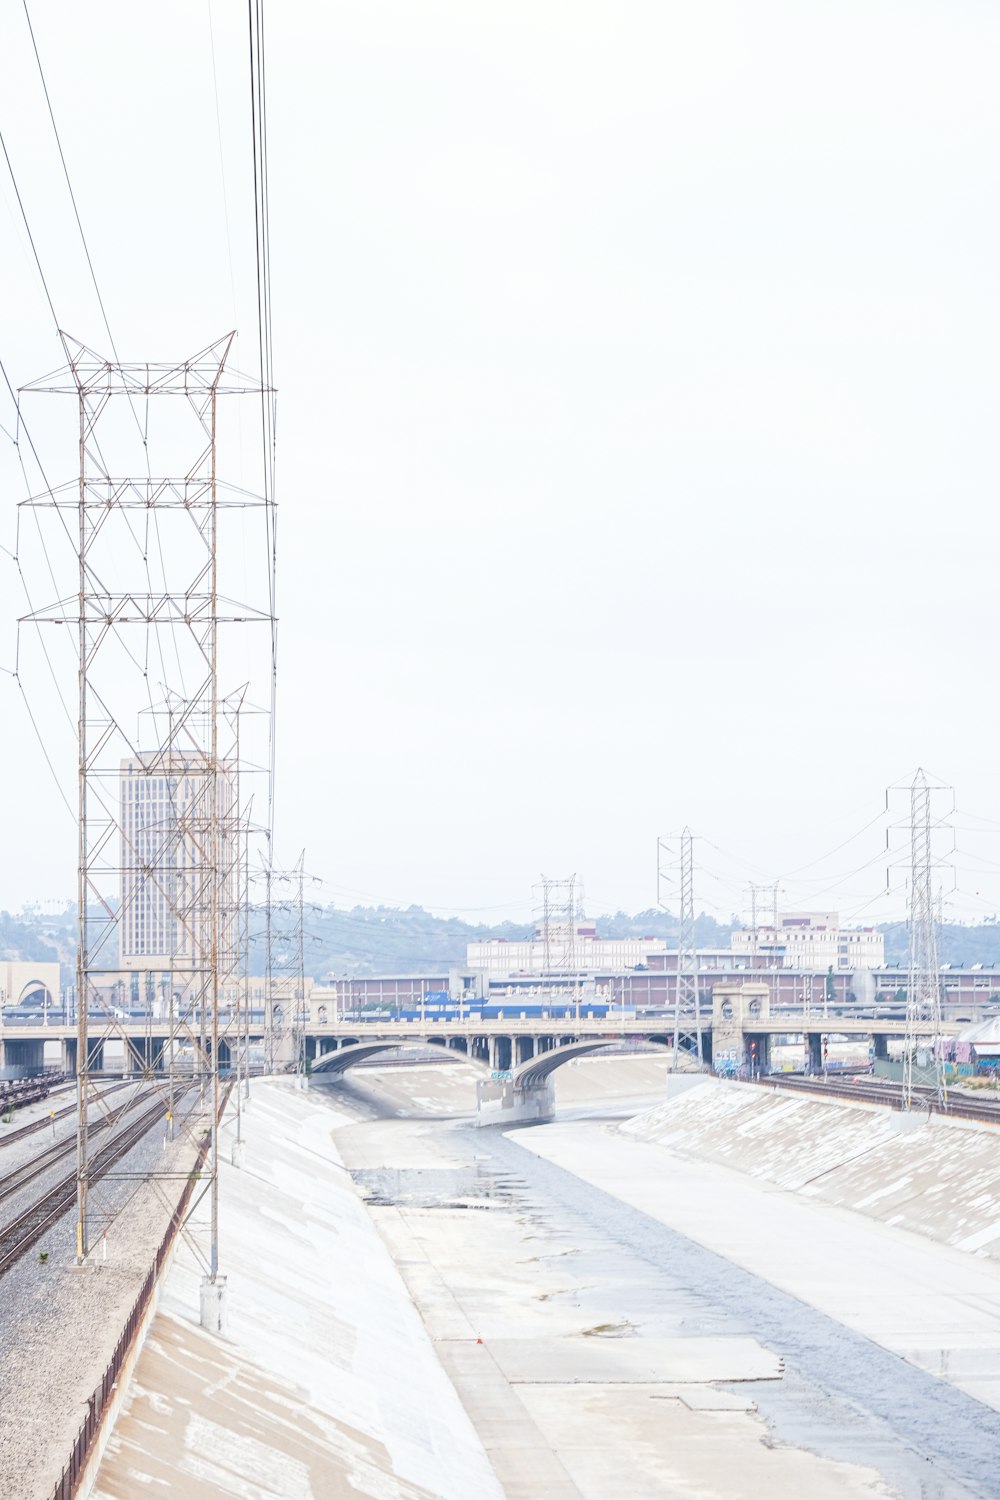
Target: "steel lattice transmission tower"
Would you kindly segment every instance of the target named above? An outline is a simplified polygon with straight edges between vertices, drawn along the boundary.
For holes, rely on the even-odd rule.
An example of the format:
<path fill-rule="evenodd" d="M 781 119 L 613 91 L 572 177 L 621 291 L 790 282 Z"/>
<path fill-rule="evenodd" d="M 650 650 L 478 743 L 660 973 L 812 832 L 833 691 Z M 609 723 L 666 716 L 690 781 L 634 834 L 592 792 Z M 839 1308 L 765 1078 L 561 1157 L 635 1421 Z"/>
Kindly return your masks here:
<path fill-rule="evenodd" d="M 676 983 L 674 1029 L 674 1066 L 677 1067 L 681 1028 L 686 1024 L 693 1029 L 697 1056 L 700 1063 L 703 1057 L 694 900 L 694 878 L 693 837 L 689 828 L 685 826 L 680 838 L 680 887 L 677 978 Z"/>
<path fill-rule="evenodd" d="M 767 883 L 749 883 L 751 919 L 751 969 L 758 954 L 759 942 L 760 916 L 762 910 L 769 908 L 772 928 L 776 931 L 778 918 L 779 881 Z"/>
<path fill-rule="evenodd" d="M 922 768 L 917 771 L 910 788 L 910 862 L 909 951 L 907 997 L 907 1027 L 904 1052 L 903 1097 L 904 1109 L 911 1110 L 913 1102 L 913 1070 L 917 1039 L 931 1031 L 935 1085 L 939 1107 L 947 1107 L 947 1094 L 942 1055 L 942 1017 L 933 880 L 935 863 L 932 841 L 931 787 Z"/>
<path fill-rule="evenodd" d="M 116 1210 L 105 1188 L 116 1172 L 98 1175 L 91 1157 L 88 1121 L 103 1109 L 100 1086 L 106 1044 L 120 1045 L 145 1084 L 135 1095 L 136 1115 L 159 1096 L 166 1119 L 162 1165 L 146 1175 L 176 1180 L 191 1170 L 191 1152 L 210 1133 L 210 1148 L 191 1207 L 210 1195 L 210 1228 L 202 1306 L 219 1308 L 218 1169 L 223 1056 L 246 1035 L 245 1005 L 241 1007 L 245 843 L 249 822 L 243 767 L 268 763 L 258 747 L 245 763 L 239 725 L 249 659 L 247 624 L 273 625 L 270 541 L 271 502 L 223 481 L 217 472 L 223 397 L 262 395 L 260 382 L 228 368 L 233 333 L 179 364 L 112 362 L 61 333 L 67 367 L 26 387 L 24 391 L 73 396 L 77 405 L 77 478 L 23 503 L 37 513 L 46 563 L 59 599 L 25 618 L 39 632 L 63 626 L 55 642 L 73 639 L 77 686 L 78 955 L 76 980 L 78 1109 L 77 1252 L 82 1262 Z M 73 550 L 73 572 L 60 589 L 55 563 L 44 541 L 44 512 L 55 513 L 54 541 Z M 237 603 L 228 579 L 239 570 L 263 604 Z M 254 515 L 260 520 L 260 556 L 247 545 Z M 133 989 L 131 1010 L 122 1004 L 127 981 Z"/>
<path fill-rule="evenodd" d="M 703 1060 L 699 974 L 695 927 L 693 835 L 686 826 L 679 836 L 679 860 L 677 840 L 659 838 L 657 842 L 657 898 L 662 910 L 670 911 L 664 894 L 669 891 L 679 903 L 676 978 L 675 982 L 673 1060 L 676 1069 L 683 1042 L 689 1042 L 699 1061 Z"/>
<path fill-rule="evenodd" d="M 576 944 L 576 925 L 582 904 L 578 891 L 579 883 L 575 874 L 559 880 L 542 875 L 540 882 L 542 897 L 539 924 L 543 944 L 543 963 L 545 973 L 564 972 L 575 974 L 577 961 Z"/>
<path fill-rule="evenodd" d="M 268 1071 L 292 1070 L 301 1078 L 306 1072 L 305 1029 L 307 1011 L 305 949 L 308 937 L 305 926 L 307 907 L 305 895 L 306 873 L 304 849 L 291 870 L 277 870 L 267 865 L 263 872 L 265 888 L 265 1055 Z"/>

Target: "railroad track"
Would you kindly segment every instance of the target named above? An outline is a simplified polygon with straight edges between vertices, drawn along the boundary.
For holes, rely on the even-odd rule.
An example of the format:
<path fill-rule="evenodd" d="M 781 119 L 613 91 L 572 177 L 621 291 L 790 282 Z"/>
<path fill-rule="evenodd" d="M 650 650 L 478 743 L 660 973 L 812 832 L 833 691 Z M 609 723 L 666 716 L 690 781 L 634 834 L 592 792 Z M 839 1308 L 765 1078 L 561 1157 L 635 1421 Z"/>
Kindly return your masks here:
<path fill-rule="evenodd" d="M 77 1148 L 77 1138 L 75 1134 L 54 1143 L 5 1175 L 0 1176 L 0 1203 L 12 1196 L 44 1172 L 75 1153 Z M 129 1100 L 105 1117 L 91 1120 L 88 1136 L 91 1140 L 106 1129 L 114 1127 L 132 1107 L 135 1101 Z"/>
<path fill-rule="evenodd" d="M 77 1102 L 68 1105 L 21 1126 L 14 1130 L 0 1134 L 0 1147 L 17 1142 L 32 1134 L 51 1127 L 53 1122 L 77 1114 Z M 103 1098 L 126 1087 L 133 1086 L 135 1080 L 126 1080 L 110 1085 L 101 1092 Z"/>
<path fill-rule="evenodd" d="M 12 1265 L 55 1223 L 76 1204 L 77 1180 L 75 1170 L 42 1195 L 34 1204 L 0 1229 L 0 1276 Z M 91 1182 L 103 1176 L 164 1117 L 164 1103 L 158 1098 L 150 1107 L 130 1121 L 111 1140 L 104 1143 L 91 1158 Z"/>
<path fill-rule="evenodd" d="M 875 1103 L 898 1109 L 902 1106 L 902 1088 L 888 1083 L 865 1083 L 841 1081 L 830 1079 L 815 1079 L 789 1075 L 779 1077 L 773 1076 L 766 1081 L 774 1088 L 790 1090 L 843 1100 Z M 1000 1104 L 974 1100 L 953 1090 L 948 1093 L 946 1109 L 940 1110 L 934 1089 L 923 1086 L 913 1087 L 913 1096 L 931 1112 L 1000 1126 Z"/>

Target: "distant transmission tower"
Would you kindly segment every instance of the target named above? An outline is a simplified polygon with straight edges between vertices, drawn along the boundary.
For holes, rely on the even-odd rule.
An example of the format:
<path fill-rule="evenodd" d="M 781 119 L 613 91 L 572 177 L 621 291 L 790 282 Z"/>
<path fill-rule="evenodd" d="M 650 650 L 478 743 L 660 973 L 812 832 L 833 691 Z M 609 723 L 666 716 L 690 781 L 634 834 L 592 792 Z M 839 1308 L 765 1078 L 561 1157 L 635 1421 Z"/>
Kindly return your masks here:
<path fill-rule="evenodd" d="M 580 908 L 576 873 L 567 878 L 558 880 L 542 875 L 540 880 L 541 896 L 541 915 L 539 924 L 543 945 L 543 961 L 545 973 L 560 972 L 576 973 L 576 925 Z"/>
<path fill-rule="evenodd" d="M 765 884 L 750 882 L 749 889 L 751 912 L 751 948 L 752 960 L 757 958 L 759 941 L 760 914 L 766 908 L 770 908 L 771 922 L 773 929 L 777 929 L 778 913 L 779 881 Z M 752 961 L 751 970 L 755 966 Z"/>
<path fill-rule="evenodd" d="M 685 1020 L 690 1020 L 693 1026 L 697 1057 L 700 1063 L 703 1053 L 701 1026 L 694 898 L 694 877 L 693 838 L 689 828 L 685 827 L 681 835 L 679 935 L 678 933 L 678 963 L 674 1026 L 674 1066 L 677 1067 L 681 1028 Z"/>
<path fill-rule="evenodd" d="M 932 845 L 931 787 L 922 768 L 917 771 L 910 789 L 910 863 L 909 952 L 907 996 L 907 1025 L 903 1064 L 903 1101 L 905 1109 L 911 1110 L 913 1102 L 913 1068 L 918 1035 L 926 1036 L 929 1022 L 933 1034 L 932 1047 L 937 1102 L 942 1109 L 947 1107 L 947 1092 L 942 1055 L 942 1020 L 933 881 L 935 863 Z"/>
<path fill-rule="evenodd" d="M 306 945 L 305 854 L 304 849 L 294 867 L 283 871 L 266 866 L 263 873 L 266 897 L 265 926 L 265 1057 L 268 1071 L 292 1071 L 301 1078 L 306 1073 L 305 1036 L 307 1013 L 305 949 Z"/>
<path fill-rule="evenodd" d="M 679 837 L 679 918 L 677 948 L 677 966 L 674 1009 L 673 1063 L 676 1069 L 683 1039 L 692 1043 L 700 1062 L 703 1057 L 695 918 L 693 836 L 686 826 Z M 676 889 L 677 852 L 674 841 L 660 838 L 657 844 L 657 888 L 658 904 L 668 911 L 664 896 L 664 885 Z"/>

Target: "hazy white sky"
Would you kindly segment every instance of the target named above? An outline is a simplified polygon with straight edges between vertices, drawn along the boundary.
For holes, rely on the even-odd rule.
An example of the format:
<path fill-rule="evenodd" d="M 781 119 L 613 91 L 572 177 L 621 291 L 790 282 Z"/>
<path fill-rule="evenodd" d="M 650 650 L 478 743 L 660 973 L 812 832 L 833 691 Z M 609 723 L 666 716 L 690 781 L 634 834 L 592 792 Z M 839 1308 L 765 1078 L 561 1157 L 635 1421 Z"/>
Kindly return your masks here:
<path fill-rule="evenodd" d="M 876 915 L 884 872 L 883 789 L 923 764 L 958 789 L 960 858 L 952 911 L 979 917 L 1000 904 L 1000 818 L 995 680 L 1000 286 L 998 10 L 978 0 L 758 0 L 419 3 L 270 4 L 267 37 L 281 533 L 278 854 L 290 862 L 301 848 L 338 903 L 368 898 L 523 917 L 537 873 L 581 874 L 593 908 L 655 904 L 655 837 L 686 823 L 706 838 L 697 903 L 726 914 L 741 907 L 745 879 L 782 878 L 786 903 Z M 252 368 L 255 331 L 245 8 L 223 0 L 154 6 L 36 0 L 32 17 L 117 347 L 128 358 L 182 357 L 236 325 L 242 365 Z M 60 171 L 20 4 L 0 6 L 0 121 L 61 323 L 97 349 L 107 345 Z M 73 894 L 74 837 L 11 677 L 0 676 L 5 798 L 0 905 Z M 16 385 L 58 365 L 60 353 L 5 169 L 0 162 L 1 356 Z M 0 662 L 14 666 L 15 617 L 25 609 L 16 568 L 3 556 Z M 12 443 L 1 439 L 2 542 L 12 546 L 15 504 L 25 491 Z M 65 724 L 39 708 L 54 762 L 71 790 L 75 749 Z M 44 453 L 73 415 L 65 408 L 35 418 Z M 221 154 L 213 81 L 211 31 L 217 61 Z"/>

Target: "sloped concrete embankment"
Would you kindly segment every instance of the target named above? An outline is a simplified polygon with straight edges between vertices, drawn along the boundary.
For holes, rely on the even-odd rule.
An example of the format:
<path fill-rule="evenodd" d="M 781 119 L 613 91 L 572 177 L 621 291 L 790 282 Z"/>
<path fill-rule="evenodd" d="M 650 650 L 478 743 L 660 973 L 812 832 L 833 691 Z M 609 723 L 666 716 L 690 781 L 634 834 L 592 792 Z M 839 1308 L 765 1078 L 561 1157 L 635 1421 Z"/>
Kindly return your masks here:
<path fill-rule="evenodd" d="M 902 1116 L 883 1107 L 808 1097 L 722 1080 L 707 1080 L 622 1126 L 623 1133 L 662 1146 L 685 1157 L 713 1162 L 784 1190 L 849 1209 L 893 1227 L 906 1229 L 957 1249 L 1000 1259 L 1000 1128 L 924 1115 Z"/>
<path fill-rule="evenodd" d="M 399 1500 L 503 1500 L 492 1467 L 414 1306 L 341 1161 L 331 1133 L 348 1118 L 283 1081 L 258 1082 L 243 1121 L 246 1149 L 241 1171 L 224 1163 L 221 1202 L 221 1259 L 229 1294 L 226 1336 L 217 1338 L 198 1327 L 199 1262 L 187 1241 L 179 1246 L 133 1378 L 127 1407 L 116 1424 L 93 1491 L 95 1500 L 130 1500 L 140 1492 L 166 1500 L 241 1500 L 264 1495 L 280 1500 L 321 1500 L 345 1494 Z"/>

